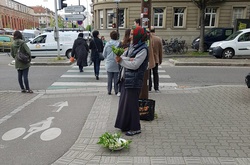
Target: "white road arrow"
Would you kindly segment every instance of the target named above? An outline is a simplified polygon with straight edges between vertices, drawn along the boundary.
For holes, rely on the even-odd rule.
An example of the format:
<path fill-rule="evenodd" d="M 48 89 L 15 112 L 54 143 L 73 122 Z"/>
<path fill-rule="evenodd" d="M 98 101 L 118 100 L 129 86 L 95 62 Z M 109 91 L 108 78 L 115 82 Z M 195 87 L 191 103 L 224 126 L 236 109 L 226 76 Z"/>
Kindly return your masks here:
<path fill-rule="evenodd" d="M 63 107 L 68 106 L 68 102 L 67 101 L 63 102 L 64 101 L 56 103 L 53 105 L 50 106 L 60 107 L 54 112 L 60 112 L 61 111 Z"/>

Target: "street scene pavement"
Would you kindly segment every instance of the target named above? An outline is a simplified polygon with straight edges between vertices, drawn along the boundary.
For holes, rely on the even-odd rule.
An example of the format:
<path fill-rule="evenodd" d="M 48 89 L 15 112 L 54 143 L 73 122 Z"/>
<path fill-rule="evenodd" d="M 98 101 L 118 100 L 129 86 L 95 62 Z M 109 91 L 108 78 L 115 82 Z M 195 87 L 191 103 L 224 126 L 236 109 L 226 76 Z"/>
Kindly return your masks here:
<path fill-rule="evenodd" d="M 59 157 L 53 164 L 58 165 L 106 164 L 114 164 L 157 165 L 161 164 L 176 165 L 205 165 L 250 165 L 250 132 L 249 128 L 250 124 L 250 104 L 249 100 L 250 96 L 250 91 L 246 86 L 240 85 L 229 85 L 227 86 L 218 86 L 187 88 L 176 86 L 172 88 L 161 86 L 160 93 L 149 92 L 149 99 L 156 100 L 155 112 L 158 116 L 152 121 L 141 121 L 142 133 L 131 137 L 125 136 L 124 132 L 121 137 L 132 141 L 128 149 L 125 148 L 119 151 L 111 151 L 96 144 L 100 136 L 106 132 L 115 133 L 120 131 L 114 127 L 119 97 L 115 95 L 107 95 L 106 87 L 66 89 L 52 89 L 37 91 L 33 94 L 25 97 L 18 91 L 1 91 L 0 94 L 1 103 L 0 107 L 3 118 L 0 120 L 0 124 L 5 122 L 15 114 L 43 98 L 58 97 L 65 98 L 70 97 L 81 101 L 82 97 L 91 96 L 95 96 L 96 98 L 80 134 L 72 147 L 64 154 Z M 191 65 L 212 65 L 212 66 L 225 64 L 231 66 L 250 66 L 249 60 L 243 59 L 237 60 L 215 59 L 221 63 L 217 65 L 210 57 L 206 58 L 182 58 L 174 57 L 172 58 L 164 58 L 163 66 L 168 64 L 175 65 L 181 64 Z M 61 60 L 61 65 L 67 65 L 69 60 Z M 7 114 L 5 109 L 13 109 L 12 114 Z M 34 65 L 39 65 L 39 60 L 34 59 Z"/>

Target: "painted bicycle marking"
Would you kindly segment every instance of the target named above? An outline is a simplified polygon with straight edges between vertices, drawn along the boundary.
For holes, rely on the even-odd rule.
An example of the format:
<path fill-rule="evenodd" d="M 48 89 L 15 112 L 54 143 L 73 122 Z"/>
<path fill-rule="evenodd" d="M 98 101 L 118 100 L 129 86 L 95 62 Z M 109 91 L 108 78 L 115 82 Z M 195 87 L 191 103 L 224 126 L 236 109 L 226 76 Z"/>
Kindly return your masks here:
<path fill-rule="evenodd" d="M 45 141 L 49 141 L 54 139 L 61 135 L 61 129 L 59 128 L 54 128 L 56 127 L 50 128 L 52 121 L 55 117 L 48 117 L 47 119 L 40 122 L 35 123 L 30 125 L 30 127 L 28 131 L 27 132 L 28 134 L 23 137 L 23 139 L 27 139 L 30 136 L 36 133 L 41 132 L 43 133 L 40 136 L 41 140 Z M 8 131 L 2 136 L 2 140 L 7 141 L 13 140 L 20 137 L 25 134 L 26 130 L 26 129 L 22 127 L 17 127 L 19 128 L 15 128 Z M 42 132 L 43 131 L 45 132 Z"/>

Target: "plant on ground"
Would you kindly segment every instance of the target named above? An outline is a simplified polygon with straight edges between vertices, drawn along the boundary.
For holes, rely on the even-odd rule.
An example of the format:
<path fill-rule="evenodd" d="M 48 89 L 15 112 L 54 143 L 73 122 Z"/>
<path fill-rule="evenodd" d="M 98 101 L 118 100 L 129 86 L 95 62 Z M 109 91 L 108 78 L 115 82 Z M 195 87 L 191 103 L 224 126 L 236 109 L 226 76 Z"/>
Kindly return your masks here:
<path fill-rule="evenodd" d="M 129 140 L 124 141 L 126 142 L 120 141 L 119 143 L 119 138 L 121 137 L 121 133 L 115 133 L 113 134 L 106 132 L 99 137 L 99 141 L 96 143 L 102 145 L 103 147 L 111 149 L 113 151 L 122 147 L 123 149 L 123 147 L 128 148 L 130 143 L 133 141 Z"/>

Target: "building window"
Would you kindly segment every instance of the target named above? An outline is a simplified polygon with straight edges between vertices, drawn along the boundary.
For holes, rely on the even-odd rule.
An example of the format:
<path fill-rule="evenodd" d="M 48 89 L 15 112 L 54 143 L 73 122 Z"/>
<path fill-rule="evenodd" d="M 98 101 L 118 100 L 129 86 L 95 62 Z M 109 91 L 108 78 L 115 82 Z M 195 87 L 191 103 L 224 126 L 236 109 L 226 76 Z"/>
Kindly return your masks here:
<path fill-rule="evenodd" d="M 214 27 L 215 25 L 216 17 L 216 13 L 217 9 L 215 8 L 206 8 L 205 13 L 205 18 L 204 22 L 206 27 Z"/>
<path fill-rule="evenodd" d="M 164 9 L 162 8 L 153 8 L 154 16 L 154 26 L 160 28 L 158 27 L 163 27 L 163 19 Z"/>
<path fill-rule="evenodd" d="M 114 15 L 113 9 L 109 9 L 111 10 L 107 10 L 107 28 L 112 28 L 113 21 Z"/>
<path fill-rule="evenodd" d="M 245 8 L 243 7 L 234 7 L 233 10 L 233 11 L 232 23 L 233 27 L 236 20 L 237 19 L 243 19 L 244 17 L 244 12 Z"/>
<path fill-rule="evenodd" d="M 100 10 L 99 13 L 99 28 L 102 29 L 103 29 L 103 10 Z"/>
<path fill-rule="evenodd" d="M 174 27 L 184 27 L 185 25 L 184 20 L 185 12 L 185 8 L 174 8 Z"/>

